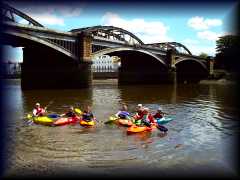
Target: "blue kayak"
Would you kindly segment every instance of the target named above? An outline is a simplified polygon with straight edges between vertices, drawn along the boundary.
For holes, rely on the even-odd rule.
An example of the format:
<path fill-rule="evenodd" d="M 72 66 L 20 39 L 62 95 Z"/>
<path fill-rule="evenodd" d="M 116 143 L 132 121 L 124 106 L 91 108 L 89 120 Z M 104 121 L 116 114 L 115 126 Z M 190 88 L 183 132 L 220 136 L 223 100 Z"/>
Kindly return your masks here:
<path fill-rule="evenodd" d="M 164 117 L 162 118 L 156 118 L 157 123 L 160 124 L 160 125 L 165 124 L 173 120 L 173 118 L 169 117 Z"/>

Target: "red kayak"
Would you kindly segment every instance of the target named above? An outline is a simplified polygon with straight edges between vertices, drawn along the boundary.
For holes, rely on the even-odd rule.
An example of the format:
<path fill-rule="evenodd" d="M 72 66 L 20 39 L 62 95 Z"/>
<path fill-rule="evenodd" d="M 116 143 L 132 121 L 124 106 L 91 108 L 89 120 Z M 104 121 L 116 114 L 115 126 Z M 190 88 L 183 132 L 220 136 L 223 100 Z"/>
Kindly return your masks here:
<path fill-rule="evenodd" d="M 156 129 L 156 124 L 155 123 L 150 126 L 152 127 L 142 126 L 133 125 L 127 129 L 127 133 L 136 133 L 148 131 L 152 131 L 152 130 Z"/>
<path fill-rule="evenodd" d="M 118 119 L 117 122 L 119 125 L 125 126 L 129 127 L 133 125 L 133 122 L 131 120 L 125 119 Z"/>
<path fill-rule="evenodd" d="M 76 123 L 77 121 L 78 119 L 79 121 L 79 117 L 63 117 L 61 118 L 60 118 L 53 123 L 54 125 L 59 126 L 69 124 Z"/>

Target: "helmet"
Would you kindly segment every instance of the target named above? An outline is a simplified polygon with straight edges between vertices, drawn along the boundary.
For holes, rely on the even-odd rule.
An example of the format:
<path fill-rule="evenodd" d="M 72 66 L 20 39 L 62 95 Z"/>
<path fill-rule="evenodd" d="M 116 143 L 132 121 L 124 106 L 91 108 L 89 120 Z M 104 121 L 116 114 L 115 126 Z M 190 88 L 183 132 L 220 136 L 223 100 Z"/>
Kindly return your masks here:
<path fill-rule="evenodd" d="M 139 104 L 136 106 L 141 107 L 142 107 L 142 104 Z"/>
<path fill-rule="evenodd" d="M 157 109 L 160 111 L 162 111 L 162 108 L 160 107 Z"/>
<path fill-rule="evenodd" d="M 37 103 L 34 105 L 39 106 L 40 106 L 40 103 Z"/>

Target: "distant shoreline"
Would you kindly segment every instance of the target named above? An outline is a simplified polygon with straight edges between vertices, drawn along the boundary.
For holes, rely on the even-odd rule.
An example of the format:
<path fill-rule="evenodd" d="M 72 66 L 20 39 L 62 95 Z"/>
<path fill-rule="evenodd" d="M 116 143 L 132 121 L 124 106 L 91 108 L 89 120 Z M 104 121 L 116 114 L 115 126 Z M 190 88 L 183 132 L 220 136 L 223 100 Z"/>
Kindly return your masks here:
<path fill-rule="evenodd" d="M 224 79 L 213 80 L 209 79 L 211 80 L 202 80 L 198 83 L 201 84 L 213 84 L 222 85 L 237 84 L 237 82 L 233 80 L 229 80 L 222 78 Z"/>

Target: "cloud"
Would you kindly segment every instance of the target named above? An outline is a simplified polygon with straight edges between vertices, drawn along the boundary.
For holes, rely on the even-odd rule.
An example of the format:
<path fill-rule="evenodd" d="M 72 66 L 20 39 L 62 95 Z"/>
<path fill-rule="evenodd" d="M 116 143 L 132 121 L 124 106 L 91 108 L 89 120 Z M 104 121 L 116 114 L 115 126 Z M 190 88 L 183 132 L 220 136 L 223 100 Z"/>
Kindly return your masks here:
<path fill-rule="evenodd" d="M 195 17 L 194 17 L 188 20 L 187 25 L 192 28 L 196 30 L 204 30 L 208 29 L 213 26 L 221 26 L 222 24 L 222 20 L 218 19 L 205 19 L 202 17 L 197 16 Z"/>
<path fill-rule="evenodd" d="M 145 43 L 154 43 L 159 42 L 172 41 L 172 37 L 171 39 L 167 34 L 169 27 L 163 24 L 162 22 L 158 21 L 154 21 L 148 22 L 143 19 L 138 19 L 126 20 L 122 18 L 117 14 L 111 12 L 107 12 L 102 18 L 102 24 L 106 26 L 113 26 L 122 28 L 132 33 L 142 40 Z"/>
<path fill-rule="evenodd" d="M 209 40 L 212 41 L 216 41 L 219 37 L 223 35 L 222 33 L 217 33 L 210 31 L 201 31 L 203 32 L 198 32 L 197 35 L 198 38 L 203 39 Z"/>
<path fill-rule="evenodd" d="M 197 43 L 196 44 L 193 40 L 193 43 L 189 41 L 188 44 L 184 39 L 181 43 L 194 55 L 200 55 L 202 53 L 207 53 L 209 55 L 214 56 L 216 52 L 215 45 L 209 45 Z"/>
<path fill-rule="evenodd" d="M 65 26 L 64 20 L 65 22 L 66 18 L 79 17 L 82 12 L 83 8 L 83 4 L 77 3 L 79 4 L 69 4 L 71 5 L 57 4 L 55 5 L 51 4 L 45 5 L 41 4 L 38 6 L 34 5 L 24 6 L 19 6 L 18 10 L 19 9 L 26 14 L 35 20 L 39 22 L 44 25 L 54 25 Z M 26 20 L 25 22 L 23 19 L 19 22 L 25 24 L 26 24 Z"/>
<path fill-rule="evenodd" d="M 207 53 L 209 55 L 214 56 L 216 52 L 215 45 L 216 47 L 216 43 L 215 42 L 211 43 L 211 44 L 210 46 L 209 43 L 210 42 L 207 42 L 203 43 L 198 40 L 192 39 L 190 39 L 188 38 L 183 40 L 179 43 L 181 43 L 188 48 L 193 55 L 200 55 L 202 53 Z M 207 43 L 208 43 L 207 45 L 206 43 Z"/>

